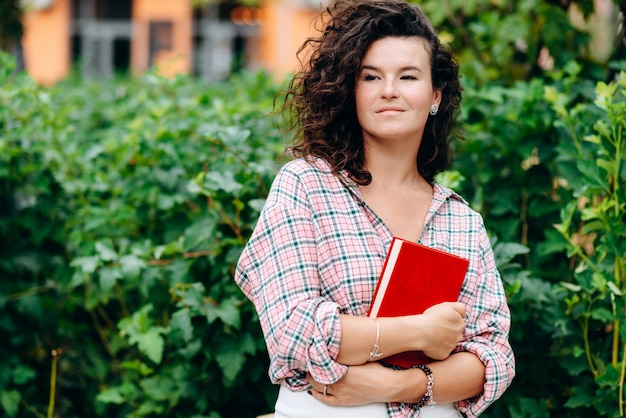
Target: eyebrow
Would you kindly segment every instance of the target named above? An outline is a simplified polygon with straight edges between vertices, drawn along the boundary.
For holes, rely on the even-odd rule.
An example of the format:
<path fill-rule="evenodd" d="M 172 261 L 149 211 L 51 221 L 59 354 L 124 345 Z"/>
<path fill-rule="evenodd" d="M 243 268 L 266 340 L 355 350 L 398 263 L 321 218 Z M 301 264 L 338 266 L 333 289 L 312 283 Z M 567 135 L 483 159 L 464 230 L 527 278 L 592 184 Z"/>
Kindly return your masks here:
<path fill-rule="evenodd" d="M 407 71 L 416 71 L 420 73 L 423 73 L 422 69 L 418 67 L 412 66 L 407 66 L 400 68 L 401 73 L 402 72 Z M 378 67 L 369 65 L 365 65 L 361 67 L 361 71 L 368 70 L 379 72 L 382 70 Z"/>

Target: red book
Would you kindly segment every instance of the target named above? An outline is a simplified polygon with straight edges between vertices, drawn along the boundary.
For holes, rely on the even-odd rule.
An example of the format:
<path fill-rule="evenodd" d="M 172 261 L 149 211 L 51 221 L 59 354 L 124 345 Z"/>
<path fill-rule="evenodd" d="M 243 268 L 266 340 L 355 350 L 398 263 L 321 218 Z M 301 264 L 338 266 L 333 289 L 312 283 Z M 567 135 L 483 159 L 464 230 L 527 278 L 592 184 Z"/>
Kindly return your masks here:
<path fill-rule="evenodd" d="M 369 317 L 390 317 L 420 314 L 433 305 L 443 302 L 452 302 L 457 301 L 469 264 L 469 260 L 457 256 L 443 251 L 394 237 L 392 242 L 380 276 L 368 314 Z M 396 354 L 381 361 L 404 368 L 408 368 L 413 365 L 429 363 L 433 360 L 420 351 L 411 351 Z"/>

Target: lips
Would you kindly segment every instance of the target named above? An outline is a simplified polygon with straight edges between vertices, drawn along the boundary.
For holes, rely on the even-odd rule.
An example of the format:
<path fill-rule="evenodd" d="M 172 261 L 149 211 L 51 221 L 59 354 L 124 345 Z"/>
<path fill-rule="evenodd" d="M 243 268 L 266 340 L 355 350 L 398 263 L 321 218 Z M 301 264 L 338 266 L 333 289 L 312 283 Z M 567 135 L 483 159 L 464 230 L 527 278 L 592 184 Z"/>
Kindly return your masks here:
<path fill-rule="evenodd" d="M 385 107 L 377 110 L 376 113 L 393 112 L 403 112 L 404 110 L 404 109 L 397 107 Z"/>

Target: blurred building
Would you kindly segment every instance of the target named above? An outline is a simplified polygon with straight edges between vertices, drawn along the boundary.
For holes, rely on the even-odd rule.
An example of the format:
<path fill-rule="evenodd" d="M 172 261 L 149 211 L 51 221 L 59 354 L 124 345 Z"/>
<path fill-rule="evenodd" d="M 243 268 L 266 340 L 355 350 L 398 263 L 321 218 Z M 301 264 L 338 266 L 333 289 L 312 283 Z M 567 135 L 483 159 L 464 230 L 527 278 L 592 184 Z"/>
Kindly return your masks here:
<path fill-rule="evenodd" d="M 312 22 L 325 0 L 261 0 L 259 7 L 244 7 L 234 1 L 224 1 L 201 8 L 192 8 L 192 0 L 31 0 L 23 20 L 25 32 L 22 45 L 26 71 L 36 80 L 44 84 L 51 84 L 65 77 L 75 65 L 85 77 L 109 77 L 116 73 L 144 71 L 156 65 L 163 74 L 187 73 L 209 81 L 220 80 L 235 71 L 265 69 L 279 77 L 294 69 L 297 63 L 295 55 L 298 47 L 313 31 Z"/>

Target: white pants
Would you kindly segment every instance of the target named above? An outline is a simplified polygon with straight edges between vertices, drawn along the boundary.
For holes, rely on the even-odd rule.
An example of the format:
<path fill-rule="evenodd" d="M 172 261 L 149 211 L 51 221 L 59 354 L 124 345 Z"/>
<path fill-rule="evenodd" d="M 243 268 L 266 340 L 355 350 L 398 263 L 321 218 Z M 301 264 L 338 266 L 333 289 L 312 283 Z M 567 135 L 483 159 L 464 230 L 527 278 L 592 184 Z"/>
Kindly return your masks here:
<path fill-rule="evenodd" d="M 306 392 L 293 392 L 281 385 L 275 408 L 274 418 L 384 418 L 388 418 L 386 410 L 386 404 L 380 403 L 358 406 L 345 407 L 337 406 L 329 406 L 318 401 Z M 420 410 L 420 418 L 461 418 L 461 415 L 452 402 L 425 407 Z"/>

